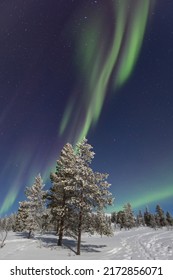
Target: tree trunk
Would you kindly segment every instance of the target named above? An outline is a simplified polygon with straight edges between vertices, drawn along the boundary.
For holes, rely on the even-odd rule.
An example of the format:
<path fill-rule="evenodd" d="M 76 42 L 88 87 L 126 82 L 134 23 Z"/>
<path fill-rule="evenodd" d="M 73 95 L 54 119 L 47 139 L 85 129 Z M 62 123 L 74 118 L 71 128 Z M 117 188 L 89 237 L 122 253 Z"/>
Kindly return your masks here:
<path fill-rule="evenodd" d="M 81 240 L 82 226 L 82 211 L 81 209 L 79 216 L 78 232 L 77 249 L 77 253 L 75 254 L 80 255 Z"/>
<path fill-rule="evenodd" d="M 64 231 L 64 226 L 65 222 L 64 224 L 66 217 L 66 213 L 63 213 L 63 215 L 61 217 L 59 228 L 59 233 L 58 246 L 62 246 L 63 235 Z M 64 190 L 63 197 L 63 198 L 62 208 L 63 210 L 66 204 L 66 195 Z"/>
<path fill-rule="evenodd" d="M 28 237 L 29 240 L 31 236 L 31 230 L 29 230 Z"/>
<path fill-rule="evenodd" d="M 64 229 L 64 217 L 62 217 L 61 220 L 59 229 L 59 233 L 58 246 L 62 246 L 63 233 Z"/>

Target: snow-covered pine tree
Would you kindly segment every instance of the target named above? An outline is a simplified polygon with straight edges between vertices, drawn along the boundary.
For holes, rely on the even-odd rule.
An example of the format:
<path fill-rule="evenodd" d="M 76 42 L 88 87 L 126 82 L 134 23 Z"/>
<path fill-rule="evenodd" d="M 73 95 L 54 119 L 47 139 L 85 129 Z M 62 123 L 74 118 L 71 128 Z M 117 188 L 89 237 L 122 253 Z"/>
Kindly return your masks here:
<path fill-rule="evenodd" d="M 50 178 L 52 183 L 52 187 L 50 189 L 47 195 L 48 202 L 48 206 L 51 210 L 53 223 L 57 225 L 57 232 L 59 237 L 58 242 L 58 246 L 61 246 L 62 244 L 63 235 L 65 230 L 67 231 L 70 226 L 70 216 L 73 215 L 73 202 L 74 190 L 73 192 L 74 184 L 74 176 L 76 165 L 76 157 L 73 149 L 71 144 L 67 143 L 63 148 L 60 155 L 60 159 L 57 162 L 56 171 L 55 173 L 51 173 Z"/>
<path fill-rule="evenodd" d="M 111 220 L 107 217 L 105 213 L 101 211 L 98 211 L 97 214 L 93 214 L 92 217 L 92 221 L 90 221 L 90 226 L 92 223 L 93 229 L 93 231 L 95 231 L 102 236 L 104 235 L 109 236 L 113 234 L 113 232 L 111 226 Z"/>
<path fill-rule="evenodd" d="M 125 212 L 121 210 L 117 212 L 117 218 L 116 223 L 119 225 L 120 229 L 120 230 L 125 227 L 126 221 L 125 216 Z"/>
<path fill-rule="evenodd" d="M 150 214 L 149 210 L 147 206 L 146 209 L 144 213 L 144 221 L 146 226 L 151 226 L 150 222 L 151 216 L 151 212 Z"/>
<path fill-rule="evenodd" d="M 62 245 L 62 238 L 65 231 L 71 234 L 77 238 L 77 254 L 80 254 L 81 235 L 82 231 L 88 231 L 88 224 L 91 223 L 91 215 L 92 211 L 102 211 L 106 205 L 112 203 L 112 197 L 108 189 L 110 185 L 107 181 L 108 174 L 96 173 L 91 169 L 90 165 L 94 155 L 91 145 L 88 144 L 86 138 L 82 142 L 77 144 L 74 152 L 72 145 L 66 144 L 62 150 L 60 158 L 57 162 L 56 172 L 51 174 L 52 187 L 50 189 L 48 195 L 48 207 L 50 208 L 55 220 L 58 221 L 59 229 L 59 236 L 58 245 Z"/>
<path fill-rule="evenodd" d="M 44 186 L 42 178 L 40 174 L 39 174 L 35 177 L 35 181 L 34 184 L 30 187 L 26 187 L 25 194 L 27 198 L 28 208 L 28 216 L 25 222 L 29 224 L 26 226 L 32 228 L 32 230 L 39 230 L 41 233 L 43 230 L 43 225 L 44 221 L 43 217 L 46 212 L 46 195 L 47 191 L 44 190 Z"/>
<path fill-rule="evenodd" d="M 124 210 L 123 209 L 125 216 L 125 222 L 124 226 L 128 229 L 130 229 L 135 226 L 135 218 L 133 212 L 132 207 L 130 203 L 128 203 L 123 206 Z"/>
<path fill-rule="evenodd" d="M 173 226 L 173 218 L 169 212 L 167 210 L 166 215 L 166 222 L 167 226 Z"/>
<path fill-rule="evenodd" d="M 111 213 L 111 222 L 115 224 L 117 223 L 117 213 L 115 211 Z"/>
<path fill-rule="evenodd" d="M 160 206 L 161 205 L 157 205 L 156 208 L 156 216 L 157 226 L 160 227 L 166 226 L 166 219 L 164 213 L 164 212 Z"/>
<path fill-rule="evenodd" d="M 154 228 L 155 230 L 157 227 L 157 219 L 156 215 L 155 215 L 151 213 L 150 216 L 150 227 Z"/>
<path fill-rule="evenodd" d="M 19 207 L 16 217 L 15 221 L 14 230 L 17 231 L 21 232 L 25 230 L 26 228 L 26 221 L 28 217 L 28 205 L 27 201 L 21 201 L 23 202 L 19 202 Z"/>
<path fill-rule="evenodd" d="M 143 215 L 140 209 L 136 217 L 136 225 L 139 226 L 145 226 L 145 223 Z"/>
<path fill-rule="evenodd" d="M 27 230 L 28 232 L 28 238 L 30 238 L 32 232 L 36 230 L 40 231 L 40 233 L 43 229 L 43 225 L 44 221 L 43 217 L 46 211 L 46 194 L 47 192 L 43 190 L 44 186 L 43 181 L 40 174 L 38 174 L 33 185 L 30 187 L 26 187 L 25 194 L 27 198 L 27 200 L 25 201 L 19 202 L 19 208 L 17 213 L 16 218 L 14 229 L 16 231 L 22 231 Z"/>
<path fill-rule="evenodd" d="M 144 221 L 146 226 L 151 227 L 156 229 L 157 224 L 155 215 L 153 215 L 153 214 L 149 212 L 148 208 L 147 207 L 144 213 Z"/>
<path fill-rule="evenodd" d="M 95 172 L 91 169 L 90 165 L 94 156 L 94 152 L 91 150 L 93 149 L 91 145 L 87 143 L 87 138 L 82 141 L 76 144 L 76 166 L 77 168 L 75 176 L 74 200 L 75 210 L 75 214 L 78 218 L 77 225 L 77 255 L 80 255 L 81 237 L 82 231 L 86 230 L 85 229 L 85 219 L 91 219 L 91 214 L 93 210 L 97 212 L 100 216 L 100 210 L 104 212 L 104 208 L 108 205 L 112 205 L 112 194 L 107 189 L 111 186 L 107 181 L 108 174 L 98 173 L 100 172 Z"/>

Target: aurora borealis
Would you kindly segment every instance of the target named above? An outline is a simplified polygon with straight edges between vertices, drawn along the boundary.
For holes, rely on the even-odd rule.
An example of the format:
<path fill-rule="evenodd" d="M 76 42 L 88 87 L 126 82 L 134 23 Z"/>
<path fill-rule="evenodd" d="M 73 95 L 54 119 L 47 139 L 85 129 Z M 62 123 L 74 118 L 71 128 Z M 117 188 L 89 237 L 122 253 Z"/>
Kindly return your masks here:
<path fill-rule="evenodd" d="M 54 169 L 60 151 L 67 142 L 74 144 L 86 136 L 93 147 L 96 154 L 93 163 L 93 169 L 109 173 L 112 193 L 115 197 L 115 204 L 113 208 L 117 209 L 127 202 L 131 202 L 133 207 L 144 209 L 146 205 L 152 208 L 157 202 L 166 209 L 172 211 L 173 187 L 173 69 L 173 25 L 171 12 L 173 5 L 171 1 L 133 0 L 52 0 L 51 4 L 43 0 L 20 0 L 12 1 L 0 1 L 0 162 L 0 187 L 1 191 L 0 204 L 0 215 L 15 211 L 18 206 L 18 201 L 24 199 L 24 188 L 33 183 L 35 176 L 40 172 L 46 184 L 50 185 L 49 178 L 50 170 Z"/>
<path fill-rule="evenodd" d="M 63 134 L 66 127 L 69 133 L 68 121 L 70 123 L 70 127 L 72 141 L 79 141 L 88 134 L 89 131 L 92 126 L 97 123 L 106 97 L 108 86 L 112 82 L 114 87 L 123 85 L 130 75 L 132 71 L 138 56 L 143 39 L 145 30 L 150 13 L 151 8 L 154 2 L 149 0 L 143 1 L 131 1 L 131 7 L 127 0 L 123 0 L 121 1 L 107 1 L 108 11 L 103 8 L 95 20 L 95 13 L 91 15 L 91 19 L 87 27 L 79 36 L 77 46 L 79 45 L 79 52 L 77 60 L 80 61 L 80 66 L 82 74 L 79 78 L 83 82 L 80 88 L 80 94 L 76 100 L 74 95 L 70 100 L 66 110 L 65 111 L 60 128 L 60 134 Z M 113 22 L 109 22 L 109 14 L 112 10 L 112 17 L 116 20 Z M 110 34 L 106 31 L 112 29 Z M 72 125 L 70 120 L 72 115 Z M 74 109 L 79 107 L 79 110 Z"/>

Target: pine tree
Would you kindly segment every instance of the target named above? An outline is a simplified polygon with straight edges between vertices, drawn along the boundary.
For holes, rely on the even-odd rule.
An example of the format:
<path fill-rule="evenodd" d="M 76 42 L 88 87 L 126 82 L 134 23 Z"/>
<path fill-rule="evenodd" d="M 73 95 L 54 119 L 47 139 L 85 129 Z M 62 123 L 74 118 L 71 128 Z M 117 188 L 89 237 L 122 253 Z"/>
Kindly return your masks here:
<path fill-rule="evenodd" d="M 139 226 L 144 226 L 145 225 L 144 218 L 140 209 L 139 211 L 136 218 L 136 225 Z"/>
<path fill-rule="evenodd" d="M 124 226 L 128 229 L 129 229 L 135 226 L 135 218 L 133 212 L 132 207 L 130 203 L 126 203 L 128 204 L 125 204 L 123 208 L 124 208 L 124 212 L 125 216 Z"/>
<path fill-rule="evenodd" d="M 146 208 L 146 211 L 144 213 L 144 219 L 145 225 L 149 227 L 156 228 L 157 225 L 156 216 L 149 212 L 148 208 Z"/>
<path fill-rule="evenodd" d="M 173 218 L 169 212 L 167 210 L 166 215 L 166 222 L 168 226 L 173 226 Z"/>
<path fill-rule="evenodd" d="M 160 206 L 161 205 L 157 205 L 156 208 L 156 217 L 157 225 L 160 227 L 162 227 L 166 225 L 166 221 L 165 217 L 164 212 Z"/>
<path fill-rule="evenodd" d="M 118 210 L 117 217 L 117 223 L 120 227 L 120 230 L 125 227 L 126 223 L 125 212 L 121 210 L 119 212 Z"/>
<path fill-rule="evenodd" d="M 52 184 L 52 186 L 49 191 L 47 196 L 48 202 L 48 206 L 51 210 L 52 216 L 53 216 L 53 220 L 57 225 L 57 232 L 59 236 L 58 242 L 58 246 L 61 246 L 64 233 L 65 229 L 67 231 L 70 225 L 69 226 L 70 215 L 73 215 L 73 199 L 74 193 L 73 189 L 74 185 L 74 179 L 76 159 L 72 145 L 68 143 L 63 148 L 61 152 L 60 158 L 57 162 L 56 171 L 55 173 L 51 173 L 50 177 Z"/>
<path fill-rule="evenodd" d="M 156 215 L 150 214 L 150 227 L 154 228 L 155 230 L 157 226 L 157 219 Z"/>
<path fill-rule="evenodd" d="M 117 223 L 117 213 L 116 212 L 112 212 L 111 215 L 111 222 L 115 224 Z"/>
<path fill-rule="evenodd" d="M 113 234 L 111 226 L 111 222 L 110 217 L 106 216 L 102 211 L 98 211 L 96 214 L 92 214 L 92 223 L 90 220 L 88 227 L 90 228 L 92 224 L 93 234 L 94 232 L 94 231 L 101 235 L 101 236 L 106 235 L 108 236 Z"/>
<path fill-rule="evenodd" d="M 28 205 L 27 201 L 21 201 L 23 202 L 19 202 L 19 207 L 16 217 L 15 221 L 14 230 L 17 231 L 21 232 L 25 230 L 26 228 L 26 221 L 28 217 Z"/>
<path fill-rule="evenodd" d="M 44 186 L 43 181 L 40 174 L 38 174 L 33 185 L 31 187 L 27 187 L 25 191 L 25 192 L 27 199 L 26 201 L 19 202 L 19 207 L 18 212 L 16 216 L 16 219 L 14 229 L 17 231 L 22 231 L 27 230 L 28 232 L 28 238 L 30 238 L 33 231 L 38 230 L 41 232 L 43 230 L 44 216 L 45 212 L 46 214 L 46 191 L 43 190 Z"/>
<path fill-rule="evenodd" d="M 76 147 L 77 167 L 77 171 L 75 177 L 75 197 L 74 195 L 76 209 L 75 212 L 78 217 L 77 236 L 77 255 L 80 255 L 81 237 L 82 232 L 85 227 L 85 222 L 84 217 L 91 218 L 90 213 L 92 213 L 93 209 L 100 215 L 100 211 L 104 211 L 105 206 L 112 204 L 112 196 L 108 189 L 110 185 L 107 181 L 108 175 L 109 174 L 105 174 L 93 171 L 90 166 L 93 158 L 94 158 L 94 154 L 92 146 L 88 144 L 86 138 L 82 142 L 78 143 Z"/>
<path fill-rule="evenodd" d="M 43 217 L 46 212 L 46 193 L 48 193 L 44 190 L 44 186 L 43 181 L 40 174 L 37 174 L 39 175 L 35 178 L 35 182 L 34 183 L 31 187 L 27 187 L 25 191 L 25 194 L 27 198 L 28 208 L 28 215 L 26 223 L 27 221 L 29 227 L 33 229 L 31 230 L 39 230 L 41 233 L 43 229 L 44 218 Z"/>
<path fill-rule="evenodd" d="M 92 222 L 91 217 L 92 212 L 94 211 L 99 214 L 107 205 L 112 203 L 112 197 L 108 189 L 110 185 L 107 181 L 108 174 L 104 174 L 93 171 L 90 166 L 92 160 L 94 156 L 94 152 L 92 150 L 92 146 L 88 144 L 86 138 L 82 142 L 77 144 L 74 151 L 73 148 L 70 144 L 66 144 L 62 150 L 60 158 L 57 162 L 56 172 L 51 174 L 52 186 L 48 194 L 48 205 L 51 209 L 52 214 L 58 223 L 59 229 L 58 228 L 59 236 L 58 245 L 61 245 L 64 231 L 68 232 L 77 238 L 77 254 L 80 254 L 81 237 L 82 231 L 88 231 L 87 225 Z"/>
<path fill-rule="evenodd" d="M 144 221 L 146 226 L 151 226 L 150 221 L 151 217 L 151 213 L 149 211 L 147 207 L 146 208 L 146 209 L 144 213 Z"/>

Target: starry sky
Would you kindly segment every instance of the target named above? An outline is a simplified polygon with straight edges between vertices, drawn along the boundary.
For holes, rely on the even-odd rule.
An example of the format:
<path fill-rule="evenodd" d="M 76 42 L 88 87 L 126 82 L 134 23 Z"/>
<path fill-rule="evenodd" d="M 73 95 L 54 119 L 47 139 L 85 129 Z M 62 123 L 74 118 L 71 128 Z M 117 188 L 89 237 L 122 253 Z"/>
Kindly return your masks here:
<path fill-rule="evenodd" d="M 130 202 L 134 209 L 144 210 L 147 205 L 152 211 L 158 202 L 165 210 L 173 211 L 173 72 L 173 1 L 169 0 L 106 0 L 14 0 L 0 0 L 0 192 L 0 215 L 4 215 L 17 210 L 18 202 L 25 199 L 24 192 L 25 187 L 33 184 L 35 176 L 40 172 L 48 189 L 50 185 L 50 171 L 54 171 L 59 154 L 63 146 L 68 142 L 74 144 L 79 141 L 85 136 L 93 147 L 96 154 L 91 167 L 96 171 L 109 173 L 110 190 L 115 198 L 111 211 L 120 209 L 125 203 Z"/>

